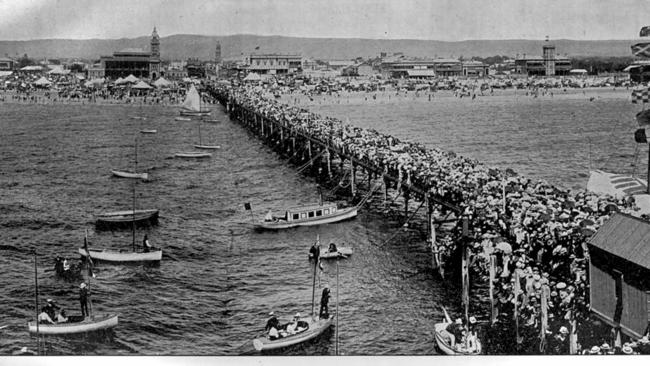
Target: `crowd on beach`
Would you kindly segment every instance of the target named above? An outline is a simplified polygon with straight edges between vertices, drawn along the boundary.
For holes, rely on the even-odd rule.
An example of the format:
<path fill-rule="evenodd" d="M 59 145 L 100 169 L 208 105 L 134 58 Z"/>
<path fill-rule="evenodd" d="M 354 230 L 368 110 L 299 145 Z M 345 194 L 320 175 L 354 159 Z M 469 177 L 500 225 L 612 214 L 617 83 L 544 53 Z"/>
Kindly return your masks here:
<path fill-rule="evenodd" d="M 46 76 L 47 83 L 38 83 L 44 76 L 40 74 L 26 73 L 16 73 L 0 78 L 0 102 L 11 103 L 36 104 L 110 104 L 153 105 L 176 106 L 183 102 L 186 92 L 191 81 L 172 83 L 165 87 L 152 87 L 146 90 L 141 90 L 133 88 L 136 82 L 129 82 L 117 83 L 113 80 L 102 79 L 84 80 L 73 74 L 59 75 L 50 74 Z"/>
<path fill-rule="evenodd" d="M 545 352 L 552 354 L 568 354 L 571 334 L 589 316 L 587 270 L 588 256 L 586 242 L 613 213 L 619 211 L 633 213 L 638 210 L 633 199 L 617 199 L 611 196 L 598 195 L 585 190 L 571 191 L 518 175 L 510 170 L 500 170 L 437 148 L 427 148 L 421 144 L 406 142 L 376 131 L 352 126 L 334 118 L 320 116 L 298 107 L 283 104 L 264 88 L 244 84 L 235 86 L 219 86 L 217 91 L 229 97 L 229 103 L 249 108 L 277 122 L 329 145 L 361 161 L 397 178 L 396 190 L 419 187 L 432 196 L 461 208 L 463 216 L 469 218 L 472 229 L 466 239 L 471 252 L 471 277 L 486 282 L 493 278 L 495 307 L 498 311 L 497 322 L 508 323 L 516 313 L 523 333 L 532 334 L 544 333 L 548 342 Z M 437 245 L 443 263 L 450 262 L 462 234 L 460 226 L 447 235 L 438 238 Z M 647 353 L 646 338 L 610 347 L 612 353 Z M 607 344 L 581 345 L 574 340 L 573 350 L 590 353 L 598 348 L 598 354 L 609 352 Z M 601 342 L 613 342 L 606 337 Z"/>

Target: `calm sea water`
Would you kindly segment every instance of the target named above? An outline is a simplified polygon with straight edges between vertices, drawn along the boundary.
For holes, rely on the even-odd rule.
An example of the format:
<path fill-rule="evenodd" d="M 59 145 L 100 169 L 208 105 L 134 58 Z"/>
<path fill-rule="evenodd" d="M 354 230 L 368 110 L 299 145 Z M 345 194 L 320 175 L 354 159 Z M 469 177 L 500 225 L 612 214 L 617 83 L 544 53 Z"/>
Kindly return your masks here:
<path fill-rule="evenodd" d="M 339 263 L 339 351 L 345 355 L 435 354 L 432 326 L 441 318 L 440 304 L 458 312 L 459 292 L 437 278 L 430 270 L 430 257 L 421 232 L 402 229 L 399 216 L 385 214 L 377 198 L 355 220 L 327 226 L 259 233 L 250 229 L 251 213 L 243 210 L 243 203 L 250 202 L 257 217 L 272 209 L 314 202 L 318 199 L 315 180 L 302 176 L 216 108 L 213 114 L 222 123 L 201 125 L 203 143 L 222 145 L 209 161 L 183 161 L 171 158 L 175 152 L 190 151 L 198 139 L 198 122 L 173 121 L 178 111 L 164 107 L 8 105 L 0 106 L 0 231 L 4 240 L 0 247 L 0 301 L 4 306 L 0 321 L 0 354 L 9 354 L 23 347 L 35 348 L 36 339 L 28 335 L 25 323 L 34 317 L 34 262 L 29 250 L 38 250 L 40 297 L 55 299 L 71 312 L 78 311 L 77 284 L 56 278 L 51 271 L 56 254 L 74 258 L 87 228 L 91 246 L 129 249 L 133 238 L 130 231 L 95 232 L 93 214 L 131 208 L 132 182 L 111 177 L 110 169 L 131 169 L 133 162 L 134 138 L 138 137 L 138 164 L 149 173 L 151 181 L 137 184 L 137 207 L 161 209 L 160 225 L 135 233 L 138 244 L 147 232 L 153 245 L 164 248 L 165 257 L 158 267 L 99 264 L 91 286 L 94 312 L 119 312 L 120 323 L 111 334 L 91 338 L 69 337 L 46 338 L 47 354 L 254 355 L 251 340 L 262 332 L 269 310 L 288 317 L 297 312 L 307 314 L 311 311 L 312 271 L 306 252 L 318 233 L 322 243 L 345 243 L 355 248 L 354 256 Z M 593 101 L 582 95 L 534 99 L 505 95 L 468 100 L 439 95 L 434 99 L 366 102 L 362 96 L 344 103 L 332 98 L 317 98 L 310 106 L 313 110 L 406 139 L 440 147 L 496 165 L 572 187 L 585 186 L 589 165 L 615 171 L 631 170 L 635 147 L 633 143 L 634 111 L 625 92 L 590 91 Z M 287 350 L 286 354 L 335 354 L 335 329 L 315 341 Z M 336 266 L 327 262 L 316 284 L 332 287 L 331 309 L 335 308 Z M 141 128 L 158 129 L 156 135 L 138 135 Z M 644 166 L 646 153 L 641 152 L 639 162 Z M 146 120 L 130 119 L 135 115 L 146 115 Z"/>

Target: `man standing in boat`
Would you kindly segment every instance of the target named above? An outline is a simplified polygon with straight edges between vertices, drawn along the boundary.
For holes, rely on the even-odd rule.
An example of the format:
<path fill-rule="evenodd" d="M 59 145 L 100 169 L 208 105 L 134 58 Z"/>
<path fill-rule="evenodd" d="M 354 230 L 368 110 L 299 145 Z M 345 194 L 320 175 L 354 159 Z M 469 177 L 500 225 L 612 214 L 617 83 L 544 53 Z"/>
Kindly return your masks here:
<path fill-rule="evenodd" d="M 322 294 L 320 305 L 320 309 L 319 316 L 321 319 L 325 319 L 329 318 L 329 313 L 328 304 L 330 296 L 330 291 L 328 285 L 326 284 L 323 289 Z"/>
<path fill-rule="evenodd" d="M 314 259 L 316 262 L 317 263 L 318 263 L 320 254 L 320 245 L 319 241 L 316 241 L 312 246 L 310 249 L 310 258 Z"/>
<path fill-rule="evenodd" d="M 147 234 L 145 234 L 143 240 L 143 251 L 146 253 L 150 252 L 152 248 L 148 240 L 148 238 Z"/>
<path fill-rule="evenodd" d="M 82 282 L 80 285 L 79 298 L 81 307 L 81 311 L 82 315 L 84 318 L 88 316 L 90 316 L 90 314 L 88 310 L 88 297 L 89 295 L 88 290 L 86 284 Z"/>

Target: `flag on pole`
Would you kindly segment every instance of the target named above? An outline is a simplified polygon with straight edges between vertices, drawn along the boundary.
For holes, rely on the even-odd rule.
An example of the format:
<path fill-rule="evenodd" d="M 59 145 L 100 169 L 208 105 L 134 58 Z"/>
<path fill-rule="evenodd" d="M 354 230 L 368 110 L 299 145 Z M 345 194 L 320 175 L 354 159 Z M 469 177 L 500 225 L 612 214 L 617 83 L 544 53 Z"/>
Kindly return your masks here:
<path fill-rule="evenodd" d="M 87 231 L 85 236 L 84 239 L 84 250 L 86 251 L 88 262 L 88 275 L 93 277 L 94 278 L 96 277 L 93 271 L 94 264 L 91 257 L 88 247 L 87 235 Z"/>
<path fill-rule="evenodd" d="M 631 46 L 632 53 L 636 56 L 643 57 L 650 57 L 650 43 L 638 43 L 636 44 Z"/>
<path fill-rule="evenodd" d="M 641 37 L 646 37 L 650 35 L 650 26 L 645 26 L 641 28 L 639 35 Z"/>
<path fill-rule="evenodd" d="M 244 206 L 245 210 L 251 210 L 251 206 L 249 202 L 245 203 L 244 202 Z"/>

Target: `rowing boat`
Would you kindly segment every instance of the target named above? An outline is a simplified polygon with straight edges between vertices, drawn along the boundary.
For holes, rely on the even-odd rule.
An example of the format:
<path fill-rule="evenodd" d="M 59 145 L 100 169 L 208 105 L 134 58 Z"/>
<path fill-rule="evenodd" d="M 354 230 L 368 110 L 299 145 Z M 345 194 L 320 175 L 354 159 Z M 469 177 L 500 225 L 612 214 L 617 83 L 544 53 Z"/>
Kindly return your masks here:
<path fill-rule="evenodd" d="M 259 221 L 256 225 L 257 229 L 275 230 L 291 228 L 301 226 L 311 226 L 325 224 L 334 223 L 353 218 L 357 216 L 357 206 L 342 209 L 338 209 L 336 203 L 326 203 L 324 204 L 318 204 L 296 207 L 287 209 L 284 216 L 276 216 L 266 217 L 263 221 Z"/>
<path fill-rule="evenodd" d="M 143 130 L 140 130 L 140 133 L 145 134 L 153 134 L 157 133 L 157 130 L 153 129 L 147 129 Z"/>
<path fill-rule="evenodd" d="M 315 338 L 320 335 L 332 325 L 334 317 L 334 315 L 330 315 L 327 319 L 308 318 L 302 319 L 297 324 L 305 329 L 295 334 L 272 340 L 265 336 L 254 339 L 252 344 L 257 351 L 265 351 L 283 348 L 298 344 Z"/>
<path fill-rule="evenodd" d="M 208 158 L 212 156 L 212 154 L 208 153 L 190 152 L 186 152 L 188 153 L 176 153 L 174 156 L 178 158 Z"/>
<path fill-rule="evenodd" d="M 28 322 L 28 329 L 29 333 L 35 333 L 47 335 L 58 335 L 83 333 L 108 329 L 115 327 L 118 323 L 118 314 L 102 314 L 84 318 L 83 316 L 79 315 L 68 316 L 68 322 L 63 323 L 49 324 L 39 323 L 37 328 L 36 322 Z"/>
<path fill-rule="evenodd" d="M 78 251 L 81 256 L 86 257 L 89 255 L 93 260 L 97 260 L 109 262 L 152 262 L 161 261 L 162 257 L 162 250 L 158 249 L 147 252 L 121 251 L 101 249 L 103 250 L 91 249 L 87 250 L 84 248 L 79 248 Z"/>
<path fill-rule="evenodd" d="M 198 149 L 211 150 L 220 149 L 220 146 L 216 145 L 194 145 L 194 147 Z"/>
<path fill-rule="evenodd" d="M 115 176 L 123 178 L 138 179 L 147 180 L 148 178 L 148 173 L 134 173 L 119 171 L 111 170 L 112 174 Z"/>
<path fill-rule="evenodd" d="M 435 324 L 434 327 L 435 337 L 436 343 L 438 347 L 444 354 L 451 355 L 463 355 L 467 356 L 472 355 L 480 355 L 482 347 L 479 338 L 476 339 L 476 348 L 473 350 L 468 350 L 461 348 L 455 348 L 450 345 L 448 338 L 444 336 L 446 329 L 450 322 L 445 321 L 445 322 Z"/>
<path fill-rule="evenodd" d="M 101 214 L 96 216 L 96 225 L 101 226 L 101 225 L 122 224 L 129 224 L 133 222 L 140 223 L 147 221 L 154 223 L 158 220 L 159 210 L 153 209 L 149 209 L 147 210 L 130 210 L 111 212 Z"/>
<path fill-rule="evenodd" d="M 434 324 L 434 331 L 436 343 L 439 349 L 444 353 L 448 355 L 476 355 L 481 354 L 482 346 L 480 341 L 477 336 L 475 340 L 476 345 L 475 348 L 470 350 L 463 347 L 459 340 L 456 340 L 456 347 L 451 347 L 450 339 L 448 335 L 447 328 L 452 322 L 451 318 L 443 306 L 444 318 L 443 322 Z"/>
<path fill-rule="evenodd" d="M 345 258 L 352 255 L 353 251 L 352 248 L 342 247 L 338 247 L 336 251 L 332 252 L 328 250 L 322 250 L 320 253 L 320 259 L 324 259 Z"/>
<path fill-rule="evenodd" d="M 178 121 L 191 121 L 191 118 L 183 117 L 175 117 L 175 120 Z"/>

